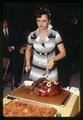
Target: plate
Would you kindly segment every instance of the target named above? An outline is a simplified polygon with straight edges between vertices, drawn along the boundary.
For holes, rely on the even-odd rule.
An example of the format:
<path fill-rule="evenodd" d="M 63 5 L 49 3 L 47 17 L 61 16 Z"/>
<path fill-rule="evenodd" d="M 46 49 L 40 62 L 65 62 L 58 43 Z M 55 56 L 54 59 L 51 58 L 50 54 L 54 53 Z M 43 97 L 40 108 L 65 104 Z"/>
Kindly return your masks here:
<path fill-rule="evenodd" d="M 34 81 L 25 80 L 23 83 L 24 86 L 31 86 L 33 82 Z"/>

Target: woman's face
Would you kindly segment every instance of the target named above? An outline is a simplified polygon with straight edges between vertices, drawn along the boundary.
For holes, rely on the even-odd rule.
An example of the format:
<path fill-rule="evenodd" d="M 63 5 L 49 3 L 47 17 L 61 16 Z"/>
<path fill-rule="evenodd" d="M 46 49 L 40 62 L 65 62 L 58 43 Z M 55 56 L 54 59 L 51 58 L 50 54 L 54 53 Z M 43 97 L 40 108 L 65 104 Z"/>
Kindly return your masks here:
<path fill-rule="evenodd" d="M 47 15 L 42 15 L 42 16 L 37 18 L 37 25 L 40 30 L 44 30 L 47 29 L 50 22 L 48 19 Z"/>

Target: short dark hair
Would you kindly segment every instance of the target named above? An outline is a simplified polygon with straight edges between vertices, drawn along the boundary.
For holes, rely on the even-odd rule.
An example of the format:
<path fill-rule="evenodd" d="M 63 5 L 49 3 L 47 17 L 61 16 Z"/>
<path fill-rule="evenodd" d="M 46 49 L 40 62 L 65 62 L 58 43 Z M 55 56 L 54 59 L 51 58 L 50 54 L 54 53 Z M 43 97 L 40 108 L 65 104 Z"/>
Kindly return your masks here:
<path fill-rule="evenodd" d="M 49 8 L 44 7 L 40 7 L 39 10 L 36 10 L 35 15 L 36 18 L 38 18 L 42 16 L 43 15 L 47 15 L 49 21 L 51 18 L 51 14 L 49 10 L 47 9 Z"/>

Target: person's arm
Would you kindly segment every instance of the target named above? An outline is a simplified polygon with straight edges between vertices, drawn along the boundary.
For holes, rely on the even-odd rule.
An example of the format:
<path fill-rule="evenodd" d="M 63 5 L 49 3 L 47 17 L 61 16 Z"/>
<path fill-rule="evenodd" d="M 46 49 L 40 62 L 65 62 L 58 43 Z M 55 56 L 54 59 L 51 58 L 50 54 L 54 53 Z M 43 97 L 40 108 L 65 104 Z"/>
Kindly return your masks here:
<path fill-rule="evenodd" d="M 55 56 L 53 58 L 54 61 L 58 61 L 62 59 L 66 56 L 66 51 L 63 43 L 59 44 L 58 43 L 57 47 L 59 51 L 59 53 Z"/>
<path fill-rule="evenodd" d="M 25 70 L 27 73 L 29 69 L 30 71 L 30 63 L 31 53 L 32 45 L 27 45 L 25 52 Z"/>
<path fill-rule="evenodd" d="M 59 44 L 58 43 L 57 47 L 59 51 L 59 52 L 56 56 L 52 56 L 48 61 L 47 66 L 47 70 L 52 69 L 53 65 L 54 67 L 54 62 L 56 62 L 62 59 L 66 56 L 66 51 L 63 43 Z"/>
<path fill-rule="evenodd" d="M 16 30 L 10 29 L 9 30 L 9 39 L 8 52 L 10 52 L 10 53 L 14 51 L 16 49 L 17 45 L 17 36 L 16 38 L 17 35 L 15 31 Z"/>

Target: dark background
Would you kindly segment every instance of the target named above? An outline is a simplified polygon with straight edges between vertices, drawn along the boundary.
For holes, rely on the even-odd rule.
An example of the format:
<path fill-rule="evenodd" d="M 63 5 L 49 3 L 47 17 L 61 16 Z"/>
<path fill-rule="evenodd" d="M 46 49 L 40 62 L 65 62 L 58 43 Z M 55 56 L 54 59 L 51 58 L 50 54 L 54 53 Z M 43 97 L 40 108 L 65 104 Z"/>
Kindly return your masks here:
<path fill-rule="evenodd" d="M 67 54 L 66 58 L 61 61 L 60 62 L 59 66 L 60 68 L 64 68 L 64 70 L 60 69 L 60 72 L 66 75 L 63 76 L 69 76 L 69 72 L 71 74 L 73 72 L 78 71 L 80 70 L 79 65 L 80 67 L 80 3 L 57 3 L 53 2 L 45 3 L 38 3 L 32 2 L 34 3 L 26 2 L 4 2 L 3 7 L 3 16 L 4 18 L 7 17 L 10 25 L 11 26 L 19 32 L 21 36 L 20 38 L 21 38 L 19 42 L 21 41 L 25 41 L 26 43 L 26 40 L 23 36 L 25 35 L 26 31 L 28 31 L 30 32 L 36 29 L 36 22 L 34 18 L 34 11 L 36 10 L 37 6 L 38 5 L 42 5 L 40 4 L 47 5 L 51 13 L 52 17 L 52 21 L 53 29 L 58 31 L 60 34 L 62 38 L 65 45 L 66 50 Z M 75 18 L 77 18 L 77 23 L 75 23 Z M 64 78 L 67 79 L 66 77 Z"/>
<path fill-rule="evenodd" d="M 52 15 L 52 23 L 55 29 L 56 29 L 56 26 L 59 30 L 59 28 L 63 28 L 65 24 L 66 27 L 68 23 L 69 24 L 70 24 L 70 20 L 69 20 L 73 15 L 74 14 L 77 12 L 80 12 L 80 4 L 78 3 L 56 3 L 54 2 L 50 3 L 52 2 L 46 3 L 36 3 L 32 2 L 34 3 L 26 2 L 4 2 L 3 7 L 3 15 L 4 17 L 7 16 L 9 20 L 9 23 L 13 25 L 12 26 L 16 27 L 20 29 L 21 28 L 23 30 L 29 29 L 31 31 L 36 28 L 34 28 L 35 22 L 35 20 L 33 16 L 34 16 L 34 12 L 36 9 L 38 5 L 47 5 L 47 6 L 49 9 Z"/>

